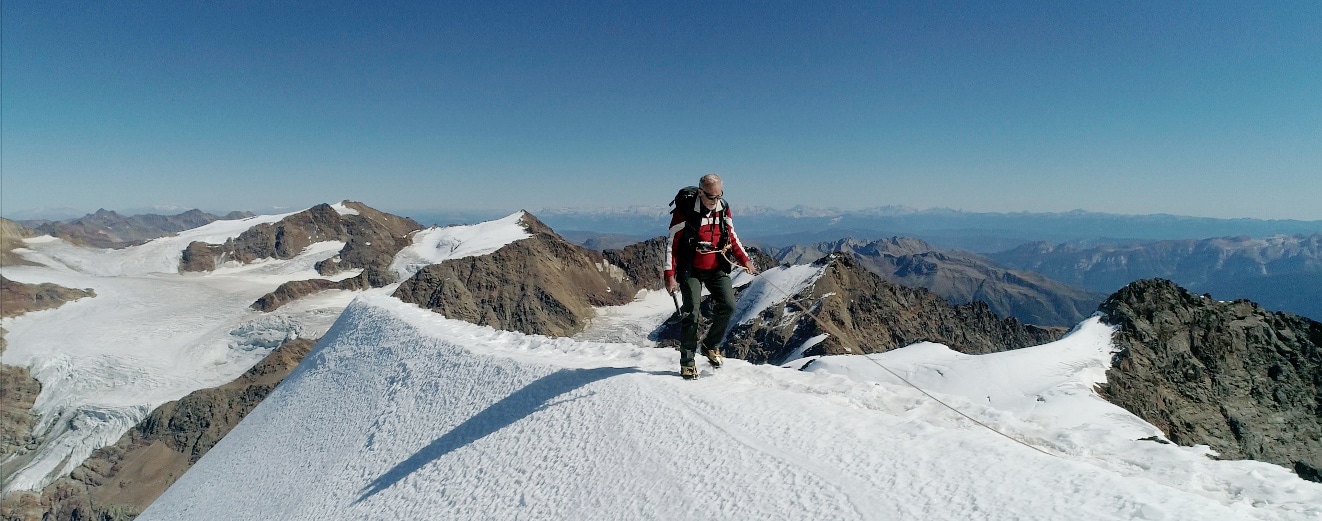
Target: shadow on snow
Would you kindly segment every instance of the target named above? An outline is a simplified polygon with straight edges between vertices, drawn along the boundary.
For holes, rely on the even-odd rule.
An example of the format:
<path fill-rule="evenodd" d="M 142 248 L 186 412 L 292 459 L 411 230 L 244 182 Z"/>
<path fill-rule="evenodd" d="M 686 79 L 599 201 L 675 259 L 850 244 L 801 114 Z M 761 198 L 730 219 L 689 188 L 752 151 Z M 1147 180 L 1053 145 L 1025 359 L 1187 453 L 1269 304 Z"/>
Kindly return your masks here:
<path fill-rule="evenodd" d="M 557 397 L 594 382 L 626 373 L 643 372 L 636 368 L 604 367 L 606 368 L 560 370 L 539 379 L 489 407 L 435 440 L 367 485 L 360 496 L 354 503 L 359 503 L 390 487 L 426 465 L 454 451 L 500 430 L 537 411 L 560 402 L 552 403 Z M 658 374 L 677 375 L 677 372 L 671 372 Z"/>

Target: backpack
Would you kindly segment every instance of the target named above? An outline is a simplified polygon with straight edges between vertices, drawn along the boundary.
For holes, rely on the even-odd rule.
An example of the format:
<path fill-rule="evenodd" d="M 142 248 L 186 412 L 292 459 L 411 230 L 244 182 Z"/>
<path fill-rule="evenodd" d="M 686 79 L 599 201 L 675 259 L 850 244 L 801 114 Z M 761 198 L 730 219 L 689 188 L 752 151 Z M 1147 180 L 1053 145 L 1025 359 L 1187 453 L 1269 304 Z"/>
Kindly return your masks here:
<path fill-rule="evenodd" d="M 698 248 L 698 230 L 701 224 L 702 212 L 697 210 L 701 208 L 701 203 L 698 199 L 701 188 L 697 186 L 688 186 L 679 190 L 675 197 L 671 202 L 670 214 L 680 213 L 685 217 L 684 240 L 684 255 L 679 261 L 685 268 L 692 264 L 692 259 Z M 721 234 L 720 242 L 712 247 L 720 250 L 729 244 L 730 232 L 726 218 L 720 218 Z M 720 217 L 729 217 L 729 206 L 722 197 L 722 208 Z M 723 255 L 720 262 L 722 266 L 728 264 Z"/>

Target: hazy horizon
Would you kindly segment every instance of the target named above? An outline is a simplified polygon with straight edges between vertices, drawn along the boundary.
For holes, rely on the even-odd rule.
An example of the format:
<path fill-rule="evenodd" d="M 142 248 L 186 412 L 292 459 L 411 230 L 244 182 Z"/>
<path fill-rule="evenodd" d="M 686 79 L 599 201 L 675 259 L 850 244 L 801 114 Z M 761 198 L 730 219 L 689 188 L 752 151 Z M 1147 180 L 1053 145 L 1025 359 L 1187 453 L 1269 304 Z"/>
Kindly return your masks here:
<path fill-rule="evenodd" d="M 60 221 L 79 218 L 104 210 L 114 212 L 126 217 L 149 214 L 171 216 L 194 210 L 198 210 L 215 215 L 223 216 L 231 212 L 250 212 L 260 216 L 306 209 L 317 204 L 334 204 L 345 200 L 359 202 L 385 212 L 403 216 L 422 214 L 464 214 L 502 216 L 522 210 L 533 212 L 553 210 L 569 213 L 618 212 L 622 213 L 635 208 L 648 208 L 669 209 L 666 203 L 657 204 L 602 206 L 549 206 L 530 208 L 457 208 L 447 207 L 398 209 L 352 198 L 323 201 L 303 206 L 284 205 L 261 208 L 188 208 L 180 206 L 167 206 L 124 208 L 99 207 L 87 210 L 68 207 L 32 208 L 10 211 L 6 208 L 1 217 L 15 221 L 36 220 Z M 1088 214 L 1129 217 L 1166 216 L 1186 218 L 1224 220 L 1297 221 L 1322 223 L 1322 219 L 1282 219 L 1247 217 L 1220 217 L 1165 213 L 1130 214 L 1077 209 L 1058 211 L 979 211 L 946 207 L 914 207 L 906 205 L 880 205 L 856 208 L 823 207 L 804 205 L 798 205 L 791 207 L 745 206 L 742 209 L 777 212 L 803 211 L 838 212 L 843 214 L 895 208 L 900 213 L 951 212 L 967 214 L 1034 215 Z M 736 212 L 741 208 L 735 205 Z"/>

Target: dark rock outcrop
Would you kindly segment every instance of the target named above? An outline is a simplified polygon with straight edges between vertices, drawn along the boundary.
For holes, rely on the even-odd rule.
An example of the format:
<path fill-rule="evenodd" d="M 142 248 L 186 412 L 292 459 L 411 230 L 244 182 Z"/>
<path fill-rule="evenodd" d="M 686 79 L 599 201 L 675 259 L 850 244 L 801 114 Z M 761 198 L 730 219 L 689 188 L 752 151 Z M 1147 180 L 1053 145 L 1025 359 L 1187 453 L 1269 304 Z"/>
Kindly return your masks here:
<path fill-rule="evenodd" d="M 270 293 L 258 299 L 251 307 L 252 309 L 265 312 L 273 311 L 284 305 L 309 295 L 332 289 L 352 291 L 370 289 L 371 284 L 365 272 L 353 277 L 337 281 L 333 281 L 326 279 L 315 279 L 286 282 Z"/>
<path fill-rule="evenodd" d="M 525 213 L 520 222 L 532 236 L 512 243 L 488 255 L 449 260 L 424 267 L 399 287 L 394 296 L 453 318 L 500 329 L 552 336 L 570 336 L 582 330 L 593 313 L 593 306 L 621 305 L 631 301 L 637 289 L 622 269 L 608 262 L 601 253 L 569 243 L 530 214 Z"/>
<path fill-rule="evenodd" d="M 919 239 L 900 237 L 867 242 L 849 239 L 788 248 L 778 252 L 777 257 L 782 263 L 799 264 L 810 262 L 830 253 L 852 254 L 862 266 L 892 283 L 931 290 L 955 305 L 979 301 L 986 303 L 998 315 L 1015 317 L 1022 322 L 1048 326 L 1071 326 L 1089 317 L 1105 295 L 1069 286 L 1033 272 L 1004 269 L 986 257 L 969 252 L 936 248 Z"/>
<path fill-rule="evenodd" d="M 666 236 L 659 236 L 648 240 L 626 246 L 620 249 L 610 249 L 603 251 L 604 257 L 613 264 L 622 268 L 638 288 L 659 289 L 664 286 L 662 270 L 664 265 Z"/>
<path fill-rule="evenodd" d="M 1106 398 L 1160 428 L 1171 441 L 1184 445 L 1206 444 L 1227 459 L 1254 459 L 1292 467 L 1301 477 L 1319 482 L 1322 469 L 1322 323 L 1290 314 L 1270 312 L 1249 301 L 1222 302 L 1192 294 L 1168 280 L 1152 279 L 1131 283 L 1107 299 L 1101 306 L 1105 321 L 1119 328 L 1113 339 L 1120 350 L 1101 390 Z"/>
<path fill-rule="evenodd" d="M 922 341 L 942 343 L 957 351 L 972 354 L 996 352 L 1046 343 L 1060 338 L 1066 330 L 1062 328 L 1047 328 L 1024 324 L 1013 318 L 1000 318 L 981 302 L 952 306 L 938 295 L 921 288 L 912 288 L 890 283 L 862 267 L 852 255 L 837 255 L 820 259 L 816 265 L 824 267 L 824 273 L 816 282 L 781 304 L 770 306 L 750 322 L 732 326 L 727 343 L 727 355 L 759 363 L 767 362 L 778 363 L 811 338 L 824 334 L 830 335 L 806 351 L 803 355 L 861 354 L 887 351 Z"/>
<path fill-rule="evenodd" d="M 244 418 L 286 377 L 311 349 L 315 340 L 297 339 L 282 345 L 235 381 L 216 388 L 200 390 L 158 408 L 114 444 L 97 450 L 67 477 L 58 479 L 39 494 L 15 493 L 0 500 L 0 520 L 81 519 L 92 520 L 131 519 L 139 514 Z"/>

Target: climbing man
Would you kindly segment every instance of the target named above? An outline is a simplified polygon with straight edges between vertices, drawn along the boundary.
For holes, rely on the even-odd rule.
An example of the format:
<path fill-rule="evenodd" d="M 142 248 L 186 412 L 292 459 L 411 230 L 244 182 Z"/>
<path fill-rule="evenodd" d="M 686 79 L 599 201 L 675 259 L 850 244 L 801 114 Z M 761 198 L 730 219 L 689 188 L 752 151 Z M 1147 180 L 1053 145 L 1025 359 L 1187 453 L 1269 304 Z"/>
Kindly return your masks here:
<path fill-rule="evenodd" d="M 735 262 L 751 274 L 758 272 L 737 238 L 728 205 L 723 198 L 723 183 L 717 174 L 707 174 L 700 179 L 699 186 L 684 188 L 676 197 L 667 239 L 664 270 L 666 289 L 672 296 L 678 288 L 682 297 L 681 320 L 681 375 L 685 380 L 698 378 L 694 355 L 698 347 L 698 326 L 702 287 L 707 287 L 713 301 L 711 323 L 701 343 L 704 354 L 712 367 L 719 368 L 723 361 L 720 345 L 734 309 L 734 299 L 730 274 Z"/>

